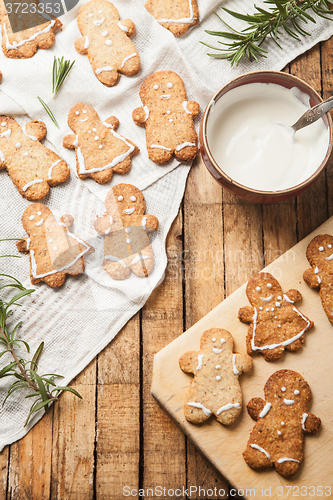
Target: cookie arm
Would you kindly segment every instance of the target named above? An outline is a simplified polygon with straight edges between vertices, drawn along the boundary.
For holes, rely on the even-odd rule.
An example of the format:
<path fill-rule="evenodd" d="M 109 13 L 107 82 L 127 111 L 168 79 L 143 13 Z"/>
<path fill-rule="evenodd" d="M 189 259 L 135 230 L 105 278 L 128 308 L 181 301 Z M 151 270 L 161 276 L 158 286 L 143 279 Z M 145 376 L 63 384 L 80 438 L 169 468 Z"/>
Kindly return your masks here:
<path fill-rule="evenodd" d="M 199 352 L 197 351 L 189 351 L 181 356 L 179 360 L 179 365 L 183 372 L 187 373 L 191 373 L 194 374 L 196 369 L 198 366 L 198 356 Z"/>
<path fill-rule="evenodd" d="M 245 373 L 249 372 L 252 368 L 252 363 L 253 365 L 252 358 L 247 354 L 235 354 L 235 365 L 237 370 L 241 373 Z"/>
<path fill-rule="evenodd" d="M 145 127 L 146 123 L 148 118 L 146 113 L 143 107 L 137 107 L 132 113 L 132 117 L 136 125 L 143 127 Z"/>
<path fill-rule="evenodd" d="M 294 303 L 295 303 L 301 300 L 302 299 L 302 295 L 301 294 L 298 290 L 294 289 L 292 289 L 288 291 L 284 294 Z"/>
<path fill-rule="evenodd" d="M 158 218 L 152 215 L 147 215 L 143 217 L 147 218 L 146 219 L 146 228 L 147 232 L 153 232 L 158 230 L 159 224 Z"/>
<path fill-rule="evenodd" d="M 30 121 L 32 122 L 28 122 L 25 126 L 26 133 L 37 139 L 39 141 L 45 139 L 47 131 L 46 125 L 41 121 Z"/>
<path fill-rule="evenodd" d="M 187 108 L 191 113 L 193 117 L 197 116 L 200 110 L 200 108 L 199 104 L 195 101 L 188 101 L 187 104 Z"/>
<path fill-rule="evenodd" d="M 69 134 L 65 136 L 63 140 L 63 147 L 67 148 L 68 149 L 75 149 L 75 147 L 76 135 L 70 134 Z"/>
<path fill-rule="evenodd" d="M 94 222 L 94 227 L 95 229 L 99 234 L 106 235 L 118 230 L 123 229 L 122 224 L 117 223 L 114 219 L 112 224 L 111 225 L 110 216 L 108 215 L 103 215 L 105 216 L 97 217 L 97 218 Z"/>
<path fill-rule="evenodd" d="M 252 419 L 256 421 L 259 417 L 259 415 L 263 410 L 266 404 L 266 403 L 263 399 L 259 398 L 252 398 L 249 402 L 247 406 L 247 409 L 249 414 Z"/>
<path fill-rule="evenodd" d="M 305 428 L 305 432 L 313 434 L 316 433 L 319 428 L 321 424 L 321 419 L 313 414 L 311 413 L 309 413 L 307 417 L 303 426 L 303 431 Z"/>
<path fill-rule="evenodd" d="M 254 308 L 250 306 L 246 306 L 241 308 L 240 307 L 238 314 L 238 318 L 241 322 L 245 323 L 249 323 L 252 321 L 254 314 Z"/>
<path fill-rule="evenodd" d="M 318 275 L 315 274 L 313 268 L 309 268 L 311 269 L 306 270 L 303 275 L 303 278 L 307 285 L 311 288 L 318 288 L 320 284 L 318 281 Z"/>
<path fill-rule="evenodd" d="M 24 238 L 16 243 L 16 246 L 19 252 L 23 253 L 27 253 L 29 252 L 27 244 L 27 238 Z"/>
<path fill-rule="evenodd" d="M 86 43 L 86 36 L 76 39 L 74 45 L 77 52 L 82 55 L 87 55 L 88 53 L 88 49 L 89 48 L 85 47 Z"/>
<path fill-rule="evenodd" d="M 127 28 L 126 34 L 128 35 L 126 36 L 132 36 L 135 32 L 135 26 L 134 22 L 130 19 L 126 19 L 121 21 L 120 20 L 120 24 L 125 27 Z"/>
<path fill-rule="evenodd" d="M 111 125 L 111 127 L 113 130 L 117 130 L 119 126 L 119 121 L 115 116 L 111 116 L 107 118 L 104 123 L 105 124 Z"/>
<path fill-rule="evenodd" d="M 62 222 L 66 227 L 68 231 L 72 226 L 74 223 L 74 218 L 69 214 L 65 214 L 60 218 L 60 222 Z"/>

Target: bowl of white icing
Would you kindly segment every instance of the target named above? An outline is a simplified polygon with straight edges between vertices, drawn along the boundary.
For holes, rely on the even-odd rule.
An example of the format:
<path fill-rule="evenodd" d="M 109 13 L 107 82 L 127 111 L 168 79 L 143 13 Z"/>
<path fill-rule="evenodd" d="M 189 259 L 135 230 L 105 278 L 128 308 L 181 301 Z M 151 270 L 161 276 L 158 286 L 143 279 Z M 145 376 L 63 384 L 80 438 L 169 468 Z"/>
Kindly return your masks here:
<path fill-rule="evenodd" d="M 294 133 L 291 127 L 306 110 L 323 101 L 313 88 L 303 81 L 287 73 L 271 71 L 258 71 L 240 76 L 223 87 L 213 96 L 204 113 L 200 128 L 200 147 L 203 160 L 210 173 L 222 186 L 245 200 L 262 203 L 269 203 L 281 201 L 299 194 L 312 184 L 324 169 L 332 149 L 333 130 L 331 116 L 327 114 L 316 122 Z"/>

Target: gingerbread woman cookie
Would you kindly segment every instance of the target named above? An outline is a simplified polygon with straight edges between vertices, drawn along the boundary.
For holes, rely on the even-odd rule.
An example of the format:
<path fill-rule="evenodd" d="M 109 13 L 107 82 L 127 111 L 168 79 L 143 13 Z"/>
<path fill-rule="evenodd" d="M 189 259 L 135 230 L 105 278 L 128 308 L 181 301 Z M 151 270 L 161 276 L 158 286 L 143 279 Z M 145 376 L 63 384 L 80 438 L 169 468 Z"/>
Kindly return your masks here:
<path fill-rule="evenodd" d="M 309 262 L 312 267 L 304 272 L 303 277 L 308 286 L 315 289 L 319 289 L 319 293 L 324 310 L 330 322 L 333 324 L 333 236 L 327 234 L 316 236 L 310 243 L 307 248 L 306 255 Z"/>
<path fill-rule="evenodd" d="M 45 22 L 45 17 L 37 12 L 30 10 L 19 17 L 14 10 L 19 4 L 13 4 L 10 16 L 14 16 L 15 27 L 17 28 L 15 33 L 12 32 L 12 28 L 8 16 L 3 0 L 0 0 L 0 19 L 2 35 L 2 49 L 5 56 L 9 58 L 30 58 L 34 56 L 38 49 L 48 49 L 54 44 L 55 40 L 54 32 L 58 30 L 62 27 L 62 23 L 57 19 L 50 19 Z M 27 3 L 27 8 L 30 9 L 31 3 Z"/>
<path fill-rule="evenodd" d="M 57 224 L 53 214 L 43 203 L 35 203 L 27 207 L 22 217 L 22 224 L 29 237 L 17 243 L 18 251 L 25 253 L 30 253 L 30 277 L 33 284 L 43 281 L 52 288 L 60 287 L 65 282 L 66 274 L 76 276 L 83 273 L 85 268 L 83 257 L 94 251 L 92 247 L 68 231 L 75 221 L 71 215 L 64 215 Z"/>
<path fill-rule="evenodd" d="M 186 373 L 193 373 L 194 377 L 187 394 L 184 408 L 185 418 L 192 423 L 202 423 L 214 414 L 219 422 L 225 425 L 231 425 L 240 414 L 242 406 L 242 395 L 238 378 L 240 374 L 249 372 L 252 367 L 252 359 L 246 354 L 233 354 L 233 337 L 227 330 L 214 328 L 204 332 L 200 341 L 200 351 L 190 351 L 181 356 L 179 363 L 181 369 Z"/>
<path fill-rule="evenodd" d="M 0 116 L 0 169 L 6 169 L 13 182 L 16 186 L 22 196 L 31 201 L 41 200 L 49 193 L 50 187 L 55 186 L 66 181 L 70 174 L 70 171 L 65 161 L 60 158 L 57 154 L 40 143 L 45 137 L 47 129 L 44 123 L 39 121 L 32 121 L 21 127 L 13 118 L 5 116 Z"/>
<path fill-rule="evenodd" d="M 285 477 L 293 476 L 298 470 L 303 459 L 303 445 L 305 433 L 315 434 L 320 426 L 321 420 L 313 414 L 306 412 L 312 400 L 311 390 L 308 384 L 300 374 L 290 370 L 279 370 L 272 375 L 264 385 L 265 401 L 260 398 L 253 398 L 247 405 L 248 413 L 256 423 L 251 433 L 246 449 L 243 454 L 244 458 L 249 466 L 254 469 L 259 469 L 274 466 L 277 472 Z"/>
<path fill-rule="evenodd" d="M 199 23 L 199 14 L 196 0 L 178 0 L 176 3 L 169 0 L 148 0 L 145 5 L 146 8 L 151 15 L 165 28 L 172 32 L 174 36 L 179 37 L 185 34 L 189 28 Z"/>
<path fill-rule="evenodd" d="M 171 160 L 174 154 L 179 162 L 192 161 L 198 153 L 197 137 L 193 122 L 194 117 L 199 113 L 199 104 L 194 101 L 187 101 L 185 88 L 183 80 L 175 73 L 171 71 L 160 71 L 148 77 L 141 86 L 140 95 L 143 105 L 133 111 L 133 119 L 136 124 L 146 128 L 146 139 L 149 158 L 157 164 L 163 164 Z"/>
<path fill-rule="evenodd" d="M 75 44 L 75 48 L 79 54 L 87 55 L 90 63 L 96 76 L 100 82 L 109 87 L 117 84 L 121 74 L 128 76 L 136 75 L 140 69 L 140 58 L 134 45 L 129 38 L 135 31 L 135 24 L 129 19 L 120 21 L 118 11 L 111 2 L 104 0 L 91 0 L 83 5 L 80 9 L 77 21 L 82 37 L 76 40 Z"/>
<path fill-rule="evenodd" d="M 104 184 L 111 180 L 113 173 L 125 174 L 131 168 L 131 157 L 139 153 L 139 149 L 134 143 L 115 132 L 119 125 L 119 120 L 113 116 L 108 118 L 102 124 L 95 109 L 86 104 L 78 104 L 71 108 L 68 117 L 68 125 L 73 130 L 76 135 L 71 134 L 64 137 L 63 146 L 67 148 L 76 150 L 76 166 L 78 175 L 81 180 L 90 177 L 99 184 Z"/>
<path fill-rule="evenodd" d="M 154 215 L 145 215 L 145 201 L 143 193 L 133 185 L 127 184 L 118 184 L 111 189 L 106 198 L 105 202 L 106 214 L 102 217 L 98 217 L 95 222 L 94 226 L 97 232 L 105 236 L 104 257 L 104 266 L 109 275 L 114 279 L 119 280 L 123 280 L 129 278 L 131 269 L 135 275 L 142 277 L 147 277 L 153 269 L 154 263 L 153 251 L 150 240 L 151 233 L 157 231 L 158 227 L 158 220 Z"/>
<path fill-rule="evenodd" d="M 259 273 L 250 279 L 247 285 L 246 292 L 249 300 L 253 307 L 244 307 L 239 310 L 238 316 L 240 321 L 251 324 L 247 335 L 247 352 L 251 355 L 257 352 L 263 355 L 266 361 L 274 361 L 281 358 L 285 349 L 289 351 L 300 351 L 304 342 L 304 334 L 313 326 L 313 322 L 300 312 L 293 304 L 302 299 L 301 293 L 297 290 L 293 289 L 283 293 L 279 283 L 270 273 Z"/>

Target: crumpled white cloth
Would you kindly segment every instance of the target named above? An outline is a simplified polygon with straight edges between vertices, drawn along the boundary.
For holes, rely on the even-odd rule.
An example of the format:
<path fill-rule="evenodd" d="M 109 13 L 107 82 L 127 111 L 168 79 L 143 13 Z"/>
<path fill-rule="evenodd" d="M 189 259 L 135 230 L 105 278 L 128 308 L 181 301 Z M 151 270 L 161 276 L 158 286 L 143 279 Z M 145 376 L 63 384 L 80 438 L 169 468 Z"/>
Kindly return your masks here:
<path fill-rule="evenodd" d="M 284 50 L 279 49 L 270 40 L 263 46 L 269 49 L 269 56 L 257 63 L 241 62 L 238 68 L 231 68 L 229 62 L 210 58 L 206 54 L 208 50 L 200 41 L 214 45 L 218 41 L 204 33 L 204 29 L 221 30 L 225 29 L 213 12 L 223 3 L 226 7 L 241 12 L 253 13 L 253 0 L 198 0 L 201 23 L 178 40 L 158 23 L 144 8 L 144 0 L 113 0 L 122 20 L 129 17 L 136 23 L 137 33 L 132 39 L 140 54 L 142 67 L 138 75 L 130 78 L 122 76 L 118 85 L 112 88 L 104 87 L 95 77 L 86 56 L 79 55 L 74 48 L 74 40 L 81 35 L 75 23 L 79 5 L 62 18 L 64 29 L 56 34 L 56 43 L 50 50 L 40 51 L 30 60 L 7 59 L 0 53 L 0 68 L 4 78 L 0 88 L 0 114 L 13 116 L 22 124 L 32 119 L 44 121 L 48 128 L 46 145 L 52 148 L 66 160 L 72 169 L 71 180 L 53 189 L 44 201 L 57 217 L 70 212 L 75 218 L 74 234 L 94 244 L 98 251 L 87 259 L 86 275 L 77 278 L 69 277 L 62 288 L 55 290 L 42 283 L 31 296 L 22 301 L 23 307 L 15 310 L 12 322 L 24 321 L 19 334 L 30 343 L 33 351 L 43 339 L 46 346 L 40 362 L 40 372 L 55 372 L 65 376 L 61 384 L 67 384 L 107 345 L 123 326 L 144 304 L 152 291 L 162 281 L 167 263 L 165 241 L 169 228 L 179 209 L 189 168 L 174 161 L 166 166 L 158 166 L 148 160 L 145 143 L 145 131 L 134 124 L 131 115 L 134 108 L 141 105 L 138 92 L 143 80 L 153 72 L 166 69 L 176 71 L 185 81 L 188 98 L 198 101 L 203 111 L 211 96 L 225 83 L 244 72 L 267 69 L 279 70 L 296 57 L 320 41 L 329 38 L 333 33 L 333 23 L 322 19 L 314 26 L 306 26 L 313 35 L 298 42 L 285 36 L 280 40 Z M 160 228 L 153 242 L 155 265 L 153 273 L 145 280 L 134 276 L 122 282 L 113 281 L 102 267 L 103 238 L 98 239 L 92 223 L 104 210 L 104 199 L 111 186 L 120 182 L 132 183 L 145 192 L 148 213 L 159 217 Z M 70 130 L 67 125 L 67 116 L 71 107 L 79 102 L 94 106 L 103 121 L 113 114 L 120 120 L 119 133 L 132 140 L 140 147 L 141 153 L 132 159 L 132 168 L 127 175 L 115 175 L 109 184 L 101 186 L 91 180 L 79 181 L 75 175 L 75 153 L 62 147 L 62 139 Z M 6 445 L 24 436 L 43 414 L 39 413 L 27 428 L 23 427 L 29 408 L 29 402 L 18 391 L 1 407 L 10 381 L 4 378 L 0 384 L 0 450 Z M 20 219 L 29 202 L 21 198 L 5 172 L 0 172 L 0 197 L 1 237 L 20 237 L 24 235 Z M 55 99 L 51 97 L 53 55 L 77 61 Z M 1 259 L 1 268 L 13 274 L 30 287 L 28 257 L 24 256 L 20 259 Z M 37 99 L 39 95 L 52 109 L 60 125 L 60 131 L 55 127 Z M 1 252 L 15 253 L 14 243 L 1 243 Z M 244 23 L 228 18 L 229 22 L 237 29 L 242 29 Z M 5 356 L 0 361 L 0 366 L 11 359 Z"/>

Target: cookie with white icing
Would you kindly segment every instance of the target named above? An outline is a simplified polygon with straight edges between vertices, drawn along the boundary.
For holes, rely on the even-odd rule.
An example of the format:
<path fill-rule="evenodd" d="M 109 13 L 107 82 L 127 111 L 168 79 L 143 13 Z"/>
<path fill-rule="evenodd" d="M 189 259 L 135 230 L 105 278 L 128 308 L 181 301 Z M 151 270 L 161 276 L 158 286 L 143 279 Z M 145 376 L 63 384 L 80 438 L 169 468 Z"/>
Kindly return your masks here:
<path fill-rule="evenodd" d="M 301 375 L 291 370 L 280 370 L 271 375 L 264 387 L 265 399 L 257 398 L 252 398 L 247 406 L 248 412 L 251 417 L 256 423 L 251 433 L 246 449 L 243 454 L 245 460 L 250 467 L 256 470 L 274 466 L 277 472 L 285 477 L 291 477 L 297 472 L 303 459 L 303 446 L 305 433 L 315 434 L 321 425 L 321 420 L 313 414 L 307 412 L 312 400 L 311 388 Z"/>
<path fill-rule="evenodd" d="M 250 323 L 246 341 L 248 354 L 259 353 L 263 355 L 266 361 L 274 361 L 280 359 L 283 355 L 285 349 L 288 351 L 300 351 L 304 342 L 304 333 L 308 331 L 313 326 L 313 322 L 297 309 L 294 304 L 302 299 L 302 295 L 298 290 L 292 289 L 284 293 L 278 281 L 270 273 L 259 273 L 251 278 L 247 284 L 246 293 L 252 307 L 244 307 L 239 310 L 238 316 L 240 320 L 245 323 Z"/>
<path fill-rule="evenodd" d="M 163 164 L 171 160 L 173 156 L 180 162 L 192 161 L 198 155 L 197 136 L 193 121 L 199 112 L 199 104 L 194 101 L 187 101 L 184 83 L 177 73 L 170 71 L 160 71 L 149 76 L 143 83 L 140 90 L 140 96 L 143 106 L 135 109 L 133 113 L 133 119 L 136 124 L 146 128 L 146 140 L 149 159 L 158 164 Z"/>
<path fill-rule="evenodd" d="M 71 134 L 64 137 L 63 147 L 76 150 L 76 166 L 78 175 L 81 180 L 90 177 L 99 184 L 104 184 L 111 180 L 113 173 L 124 174 L 128 172 L 131 166 L 131 157 L 139 153 L 139 148 L 131 141 L 122 136 L 116 132 L 119 125 L 117 117 L 111 116 L 102 123 L 95 109 L 86 104 L 78 104 L 71 108 L 68 117 L 68 124 L 75 134 Z"/>
<path fill-rule="evenodd" d="M 82 36 L 75 41 L 75 48 L 77 52 L 83 55 L 87 55 L 95 75 L 101 83 L 109 87 L 116 85 L 119 81 L 121 74 L 128 76 L 132 76 L 138 73 L 140 69 L 140 59 L 135 46 L 129 38 L 135 31 L 135 24 L 129 19 L 120 21 L 119 14 L 117 10 L 112 3 L 106 0 L 91 0 L 81 6 L 77 20 L 78 26 Z"/>
<path fill-rule="evenodd" d="M 155 216 L 145 214 L 145 201 L 143 193 L 133 185 L 121 183 L 115 186 L 109 191 L 105 201 L 106 212 L 102 217 L 98 217 L 94 224 L 95 230 L 105 237 L 104 252 L 104 268 L 113 279 L 122 280 L 129 278 L 131 270 L 136 276 L 146 277 L 152 272 L 154 265 L 154 258 L 151 240 L 152 233 L 157 231 L 159 223 Z"/>
<path fill-rule="evenodd" d="M 52 288 L 60 287 L 65 281 L 67 274 L 77 276 L 83 273 L 85 268 L 84 257 L 94 251 L 92 247 L 69 231 L 74 222 L 72 215 L 64 215 L 58 223 L 53 214 L 48 207 L 41 203 L 35 203 L 27 207 L 22 217 L 22 224 L 28 236 L 24 240 L 17 243 L 18 251 L 25 253 L 30 253 L 30 276 L 32 285 L 43 281 Z"/>
<path fill-rule="evenodd" d="M 57 18 L 53 19 L 48 16 L 50 20 L 45 21 L 45 17 L 38 13 L 29 11 L 25 13 L 21 17 L 15 16 L 15 25 L 17 32 L 13 33 L 5 7 L 3 0 L 0 0 L 0 20 L 2 36 L 2 49 L 5 56 L 9 58 L 30 58 L 34 56 L 38 49 L 48 49 L 55 43 L 55 36 L 54 32 L 58 30 L 62 27 L 62 23 Z M 38 18 L 40 18 L 40 22 L 38 24 Z"/>
<path fill-rule="evenodd" d="M 151 15 L 165 28 L 172 32 L 174 36 L 179 37 L 185 34 L 189 28 L 199 23 L 199 12 L 196 0 L 178 0 L 175 2 L 168 0 L 148 0 L 145 5 L 146 8 Z"/>
<path fill-rule="evenodd" d="M 252 359 L 246 354 L 233 354 L 233 337 L 227 330 L 214 328 L 204 332 L 201 338 L 199 351 L 190 351 L 181 356 L 179 363 L 180 368 L 186 373 L 194 374 L 194 379 L 191 383 L 187 393 L 184 408 L 185 418 L 192 423 L 199 424 L 206 421 L 213 413 L 221 424 L 230 425 L 235 421 L 241 412 L 242 406 L 242 394 L 238 378 L 243 373 L 249 372 L 252 367 Z"/>
<path fill-rule="evenodd" d="M 0 116 L 0 169 L 6 169 L 13 182 L 22 196 L 31 201 L 37 201 L 43 199 L 49 192 L 50 188 L 66 181 L 71 173 L 65 161 L 54 152 L 39 142 L 45 138 L 47 130 L 45 124 L 40 121 L 32 121 L 21 127 L 13 118 L 5 116 Z"/>
<path fill-rule="evenodd" d="M 324 310 L 330 322 L 333 324 L 333 236 L 331 235 L 326 234 L 316 236 L 309 244 L 306 251 L 306 256 L 312 268 L 305 271 L 303 275 L 303 278 L 310 288 L 319 289 L 319 293 Z"/>

